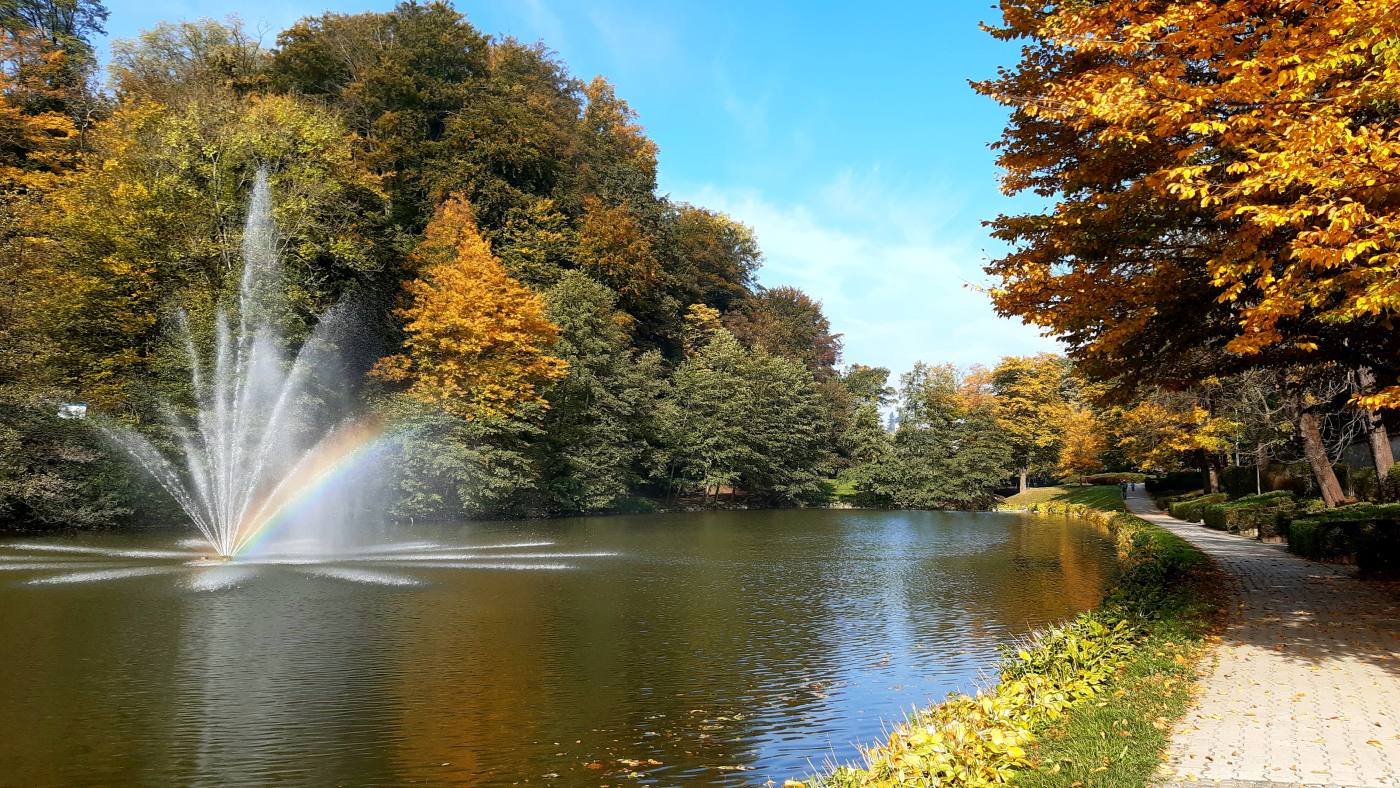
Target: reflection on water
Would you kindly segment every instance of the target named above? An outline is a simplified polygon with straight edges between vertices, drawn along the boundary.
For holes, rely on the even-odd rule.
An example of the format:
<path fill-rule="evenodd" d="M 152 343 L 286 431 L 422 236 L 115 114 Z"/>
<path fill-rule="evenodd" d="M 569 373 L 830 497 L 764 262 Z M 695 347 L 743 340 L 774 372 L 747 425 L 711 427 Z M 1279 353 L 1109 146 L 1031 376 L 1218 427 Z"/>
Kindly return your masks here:
<path fill-rule="evenodd" d="M 1090 526 L 1007 514 L 791 511 L 619 517 L 416 529 L 374 563 L 176 568 L 133 559 L 93 568 L 93 554 L 169 552 L 169 536 L 26 540 L 25 545 L 64 549 L 13 561 L 14 543 L 1 546 L 0 633 L 0 781 L 28 785 L 65 784 L 556 784 L 751 785 L 803 774 L 829 759 L 847 760 L 910 707 L 974 685 L 1010 636 L 1095 605 L 1114 567 L 1109 543 Z M 112 576 L 38 585 L 35 581 L 104 573 Z M 495 543 L 495 552 L 437 544 Z"/>

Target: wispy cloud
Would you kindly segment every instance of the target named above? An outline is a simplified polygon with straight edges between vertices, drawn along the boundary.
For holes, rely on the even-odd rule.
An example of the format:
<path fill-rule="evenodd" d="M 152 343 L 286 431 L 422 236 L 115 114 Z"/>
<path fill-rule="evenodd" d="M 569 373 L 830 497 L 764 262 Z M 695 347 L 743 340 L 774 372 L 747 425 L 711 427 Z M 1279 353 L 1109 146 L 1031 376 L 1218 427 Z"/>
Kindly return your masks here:
<path fill-rule="evenodd" d="M 725 212 L 753 227 L 766 256 L 759 279 L 766 285 L 795 285 L 821 301 L 835 328 L 845 335 L 846 361 L 888 366 L 897 373 L 909 368 L 916 361 L 993 364 L 1000 356 L 1054 350 L 1054 341 L 1038 336 L 1038 329 L 996 316 L 988 299 L 976 286 L 985 283 L 981 245 L 986 241 L 975 222 L 960 213 L 959 201 L 947 190 L 912 191 L 892 189 L 878 171 L 841 173 L 800 203 L 778 202 L 755 190 L 733 190 L 710 185 L 674 189 L 675 196 Z"/>

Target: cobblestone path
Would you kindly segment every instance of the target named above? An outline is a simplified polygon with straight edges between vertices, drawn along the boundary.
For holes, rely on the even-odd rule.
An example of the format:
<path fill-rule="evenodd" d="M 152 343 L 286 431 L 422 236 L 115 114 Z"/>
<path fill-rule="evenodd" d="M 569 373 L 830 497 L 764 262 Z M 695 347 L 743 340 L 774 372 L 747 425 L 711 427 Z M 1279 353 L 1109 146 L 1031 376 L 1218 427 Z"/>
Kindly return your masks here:
<path fill-rule="evenodd" d="M 1130 510 L 1176 533 L 1213 557 L 1230 580 L 1232 595 L 1229 623 L 1201 678 L 1197 699 L 1174 731 L 1158 785 L 1165 787 L 1214 785 L 1231 788 L 1271 788 L 1282 785 L 1335 786 L 1400 786 L 1400 598 L 1383 589 L 1352 578 L 1344 570 L 1296 558 L 1277 545 L 1269 545 L 1171 518 L 1158 511 L 1143 491 L 1129 495 Z"/>

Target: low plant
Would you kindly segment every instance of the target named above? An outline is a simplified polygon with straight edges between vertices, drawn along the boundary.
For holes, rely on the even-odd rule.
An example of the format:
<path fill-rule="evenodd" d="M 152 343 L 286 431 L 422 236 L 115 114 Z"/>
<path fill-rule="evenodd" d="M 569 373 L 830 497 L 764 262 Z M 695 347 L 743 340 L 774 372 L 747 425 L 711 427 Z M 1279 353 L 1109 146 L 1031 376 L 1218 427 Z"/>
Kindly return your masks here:
<path fill-rule="evenodd" d="M 1115 472 L 1113 473 L 1102 473 L 1073 477 L 1069 481 L 1075 483 L 1095 485 L 1116 485 L 1128 483 L 1146 483 L 1147 475 L 1142 473 L 1126 472 Z"/>
<path fill-rule="evenodd" d="M 1400 503 L 1382 504 L 1364 503 L 1312 512 L 1291 522 L 1288 529 L 1289 551 L 1315 560 L 1355 562 L 1362 575 L 1381 577 L 1400 577 Z"/>
<path fill-rule="evenodd" d="M 1253 533 L 1262 537 L 1277 534 L 1279 522 L 1287 517 L 1296 507 L 1295 499 L 1291 491 L 1275 491 L 1267 493 L 1246 496 L 1233 501 L 1228 501 L 1206 505 L 1202 510 L 1202 518 L 1205 525 L 1218 530 L 1224 530 L 1234 533 Z"/>
<path fill-rule="evenodd" d="M 1169 511 L 1172 517 L 1191 522 L 1200 522 L 1203 517 L 1203 511 L 1206 506 L 1227 501 L 1229 496 L 1225 493 L 1212 493 L 1174 502 L 1169 505 Z"/>
<path fill-rule="evenodd" d="M 1200 471 L 1193 470 L 1189 471 L 1173 471 L 1149 477 L 1146 482 L 1147 491 L 1156 494 L 1160 494 L 1184 491 L 1200 488 L 1203 483 L 1203 477 Z"/>

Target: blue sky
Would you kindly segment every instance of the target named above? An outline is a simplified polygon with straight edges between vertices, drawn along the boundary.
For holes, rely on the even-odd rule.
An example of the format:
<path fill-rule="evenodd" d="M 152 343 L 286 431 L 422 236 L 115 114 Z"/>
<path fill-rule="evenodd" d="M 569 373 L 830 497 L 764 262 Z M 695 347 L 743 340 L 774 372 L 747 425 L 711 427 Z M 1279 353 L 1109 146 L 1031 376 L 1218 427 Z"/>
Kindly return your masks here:
<path fill-rule="evenodd" d="M 457 6 L 481 31 L 549 45 L 581 79 L 602 73 L 634 108 L 660 149 L 659 186 L 674 198 L 725 211 L 754 228 L 766 257 L 759 278 L 764 285 L 797 285 L 822 301 L 835 329 L 844 334 L 846 361 L 888 366 L 898 374 L 916 361 L 993 364 L 999 356 L 1056 349 L 1036 328 L 997 318 L 985 296 L 969 285 L 986 284 L 981 263 L 1000 248 L 980 223 L 1019 203 L 1001 196 L 989 143 L 998 137 L 1005 117 L 1000 107 L 971 91 L 966 80 L 991 76 L 999 64 L 1013 63 L 1018 51 L 978 30 L 978 21 L 997 19 L 989 1 L 842 3 L 831 2 L 643 1 L 459 0 Z M 109 34 L 126 38 L 160 20 L 221 18 L 235 12 L 271 46 L 277 32 L 299 17 L 329 11 L 387 10 L 391 0 L 183 0 L 110 0 Z"/>

